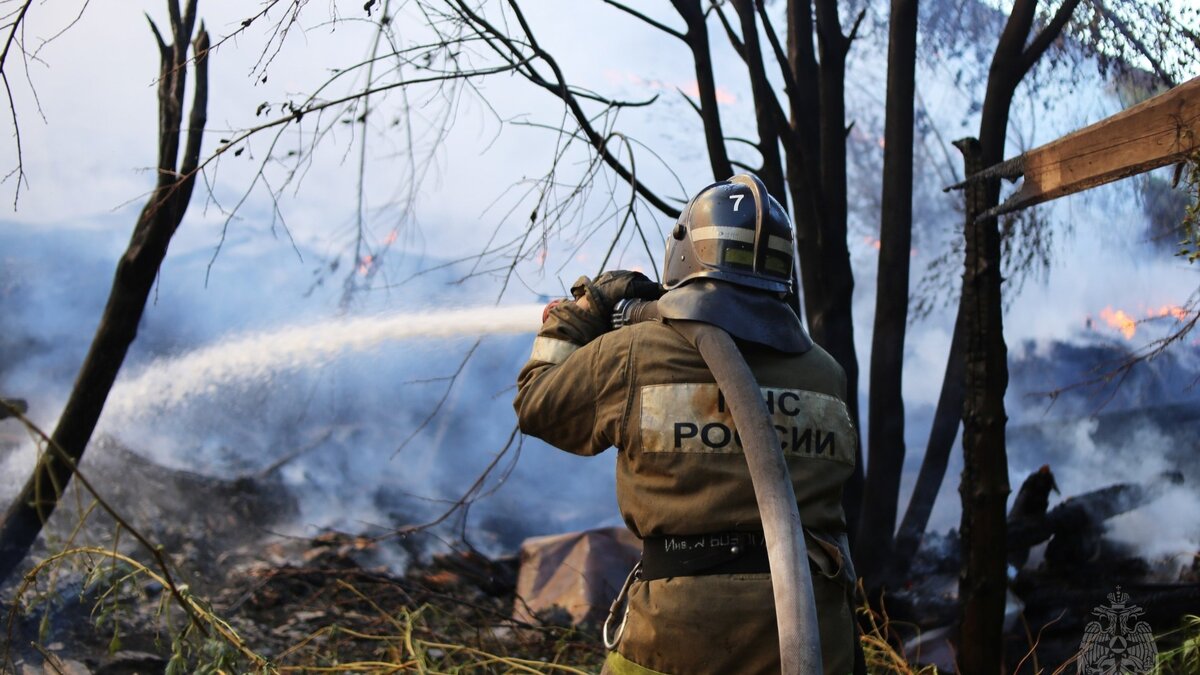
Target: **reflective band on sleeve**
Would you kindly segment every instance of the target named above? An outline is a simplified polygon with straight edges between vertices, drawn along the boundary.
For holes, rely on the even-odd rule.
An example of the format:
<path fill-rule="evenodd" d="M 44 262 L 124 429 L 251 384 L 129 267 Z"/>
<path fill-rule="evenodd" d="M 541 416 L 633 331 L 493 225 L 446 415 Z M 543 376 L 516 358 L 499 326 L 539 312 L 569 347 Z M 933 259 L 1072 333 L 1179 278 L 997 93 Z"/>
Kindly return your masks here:
<path fill-rule="evenodd" d="M 579 345 L 560 339 L 539 336 L 535 338 L 530 360 L 556 364 L 561 364 L 570 354 L 579 349 Z"/>

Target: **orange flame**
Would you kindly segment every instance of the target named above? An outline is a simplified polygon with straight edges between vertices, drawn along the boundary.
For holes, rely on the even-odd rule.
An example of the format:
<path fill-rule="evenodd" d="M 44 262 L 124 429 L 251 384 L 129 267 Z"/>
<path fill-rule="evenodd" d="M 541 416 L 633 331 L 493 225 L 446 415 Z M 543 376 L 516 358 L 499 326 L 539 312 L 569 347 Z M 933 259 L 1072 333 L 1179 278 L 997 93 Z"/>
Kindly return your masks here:
<path fill-rule="evenodd" d="M 872 247 L 877 251 L 881 249 L 881 240 L 877 238 L 869 236 L 863 236 L 863 242 L 868 245 Z"/>
<path fill-rule="evenodd" d="M 398 229 L 392 229 L 389 233 L 385 239 L 383 243 L 384 246 L 389 246 L 394 243 L 397 239 L 398 235 Z"/>
<path fill-rule="evenodd" d="M 1164 305 L 1158 308 L 1149 310 L 1147 314 L 1149 318 L 1158 318 L 1170 316 L 1179 321 L 1183 321 L 1189 317 L 1189 312 L 1185 308 L 1174 305 Z"/>
<path fill-rule="evenodd" d="M 1100 311 L 1100 318 L 1110 326 L 1119 330 L 1127 341 L 1132 339 L 1136 332 L 1136 321 L 1124 311 L 1119 309 L 1114 311 L 1111 307 L 1107 307 Z"/>
<path fill-rule="evenodd" d="M 358 273 L 363 276 L 367 276 L 373 266 L 375 258 L 373 255 L 364 255 L 358 268 Z"/>
<path fill-rule="evenodd" d="M 1100 313 L 1100 318 L 1111 327 L 1120 331 L 1126 340 L 1131 340 L 1136 333 L 1139 320 L 1134 319 L 1132 315 L 1123 310 L 1106 307 Z M 1168 317 L 1172 317 L 1178 321 L 1183 321 L 1189 318 L 1191 314 L 1186 308 L 1175 305 L 1162 305 L 1158 307 L 1145 310 L 1145 320 Z"/>

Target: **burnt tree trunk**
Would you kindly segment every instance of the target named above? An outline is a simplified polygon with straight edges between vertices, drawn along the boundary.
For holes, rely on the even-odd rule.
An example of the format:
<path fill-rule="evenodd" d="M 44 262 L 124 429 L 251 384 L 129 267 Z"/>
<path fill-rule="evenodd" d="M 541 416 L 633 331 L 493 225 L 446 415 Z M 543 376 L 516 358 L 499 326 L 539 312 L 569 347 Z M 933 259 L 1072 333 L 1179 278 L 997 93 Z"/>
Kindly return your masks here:
<path fill-rule="evenodd" d="M 967 194 L 967 247 L 961 307 L 965 325 L 965 388 L 963 419 L 964 470 L 960 490 L 963 505 L 962 526 L 963 565 L 959 594 L 963 613 L 959 659 L 961 672 L 967 675 L 997 674 L 1003 671 L 1002 628 L 1006 589 L 1006 536 L 1005 507 L 1009 490 L 1005 444 L 1005 417 L 1003 397 L 1007 384 L 1007 353 L 1002 330 L 1000 235 L 996 218 L 973 218 L 999 203 L 999 178 L 972 185 Z M 1038 0 L 1016 0 L 993 55 L 981 117 L 979 142 L 968 142 L 963 149 L 969 175 L 1003 160 L 1009 115 L 1016 87 L 1059 35 L 1080 0 L 1065 0 L 1039 33 L 1030 41 Z"/>
<path fill-rule="evenodd" d="M 119 261 L 108 300 L 95 335 L 59 421 L 32 474 L 0 522 L 0 584 L 9 577 L 23 559 L 54 510 L 88 444 L 124 358 L 136 335 L 146 302 L 170 242 L 185 213 L 194 186 L 206 117 L 208 36 L 202 24 L 192 44 L 196 82 L 182 162 L 178 162 L 182 128 L 188 41 L 195 23 L 196 0 L 189 0 L 182 14 L 178 0 L 168 0 L 173 44 L 167 46 L 155 25 L 151 23 L 161 56 L 159 88 L 159 142 L 156 186 L 138 218 L 128 248 Z"/>
<path fill-rule="evenodd" d="M 964 465 L 960 490 L 962 500 L 961 539 L 964 560 L 958 589 L 963 608 L 959 658 L 960 672 L 970 675 L 1002 672 L 1002 630 L 1007 581 L 1006 504 L 1009 491 L 1005 437 L 1006 414 L 1003 401 L 1008 379 L 1002 317 L 999 232 L 995 218 L 978 218 L 986 199 L 984 186 L 975 185 L 967 190 L 966 262 L 963 280 L 962 305 L 965 323 L 965 392 L 963 418 Z M 963 152 L 969 175 L 983 168 L 980 144 L 973 138 L 954 143 Z"/>
<path fill-rule="evenodd" d="M 882 585 L 881 574 L 890 559 L 897 514 L 899 489 L 905 454 L 902 372 L 908 311 L 912 215 L 913 155 L 916 45 L 918 20 L 918 0 L 892 0 L 890 13 L 885 135 L 876 306 L 869 377 L 868 461 L 856 554 L 856 565 L 868 588 Z"/>
<path fill-rule="evenodd" d="M 965 333 L 962 307 L 960 303 L 941 389 L 923 459 L 909 503 L 897 534 L 892 556 L 891 581 L 902 581 L 909 571 L 912 560 L 918 549 L 944 478 L 962 418 L 964 390 L 964 373 L 965 363 L 963 357 Z"/>
<path fill-rule="evenodd" d="M 793 206 L 807 321 L 814 340 L 823 346 L 845 370 L 847 385 L 845 401 L 857 430 L 860 426 L 858 399 L 859 366 L 856 353 L 851 305 L 854 283 L 847 241 L 846 127 L 844 94 L 846 57 L 856 33 L 857 22 L 847 35 L 843 33 L 836 0 L 792 0 L 788 3 L 787 54 L 789 69 L 790 132 L 785 144 L 789 185 Z M 843 501 L 851 537 L 856 533 L 863 491 L 862 454 L 858 452 L 855 475 L 847 482 Z M 820 56 L 813 43 L 814 27 Z"/>
<path fill-rule="evenodd" d="M 1009 114 L 1016 87 L 1056 40 L 1081 0 L 1065 0 L 1031 40 L 1038 0 L 1016 0 L 1010 13 L 992 59 L 983 107 L 978 144 L 981 156 L 981 168 L 995 165 L 1003 160 Z M 906 571 L 912 556 L 918 546 L 943 479 L 963 408 L 965 329 L 964 303 L 960 297 L 960 305 L 943 385 L 919 477 L 902 525 L 894 558 L 897 566 L 893 573 Z M 999 204 L 1000 185 L 998 178 L 982 183 L 978 214 Z M 999 275 L 1000 258 L 998 249 L 993 263 Z"/>
<path fill-rule="evenodd" d="M 776 99 L 766 73 L 756 17 L 755 0 L 733 0 L 732 4 L 738 16 L 742 32 L 741 45 L 742 57 L 747 66 L 755 108 L 755 117 L 759 140 L 757 147 L 762 159 L 759 175 L 770 194 L 777 197 L 781 203 L 786 204 L 786 191 L 779 144 L 780 130 L 777 124 L 779 120 L 775 113 Z"/>
<path fill-rule="evenodd" d="M 734 175 L 725 144 L 716 92 L 710 44 L 705 13 L 700 4 L 700 0 L 672 0 L 672 4 L 683 19 L 687 28 L 683 38 L 692 53 L 697 82 L 697 90 L 699 101 L 697 112 L 701 115 L 710 162 L 714 180 L 724 180 Z"/>

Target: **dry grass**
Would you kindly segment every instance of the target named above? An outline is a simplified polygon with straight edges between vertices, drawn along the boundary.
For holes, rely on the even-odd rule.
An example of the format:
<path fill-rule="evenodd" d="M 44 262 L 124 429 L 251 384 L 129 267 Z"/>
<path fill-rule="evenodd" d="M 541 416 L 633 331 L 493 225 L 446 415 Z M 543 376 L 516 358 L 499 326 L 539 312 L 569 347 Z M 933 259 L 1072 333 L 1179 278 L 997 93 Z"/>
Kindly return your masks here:
<path fill-rule="evenodd" d="M 1164 651 L 1159 654 L 1155 671 L 1155 675 L 1193 674 L 1200 673 L 1200 616 L 1188 615 L 1183 618 L 1181 626 L 1160 638 L 1172 638 L 1179 639 L 1180 643 L 1175 647 Z"/>
<path fill-rule="evenodd" d="M 861 625 L 867 628 L 860 638 L 868 672 L 872 675 L 938 675 L 938 668 L 932 665 L 921 667 L 910 664 L 910 656 L 904 653 L 899 636 L 892 629 L 893 623 L 887 613 L 886 603 L 881 600 L 880 608 L 877 612 L 863 599 L 858 609 Z M 861 579 L 859 585 L 858 598 L 865 598 Z"/>

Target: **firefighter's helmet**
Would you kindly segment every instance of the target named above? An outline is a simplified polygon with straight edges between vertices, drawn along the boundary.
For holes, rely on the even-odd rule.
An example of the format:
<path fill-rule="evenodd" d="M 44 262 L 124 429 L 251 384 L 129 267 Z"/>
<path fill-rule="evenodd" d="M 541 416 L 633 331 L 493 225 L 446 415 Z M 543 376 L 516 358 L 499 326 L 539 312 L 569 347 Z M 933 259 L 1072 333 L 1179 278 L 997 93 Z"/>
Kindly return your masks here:
<path fill-rule="evenodd" d="M 668 238 L 663 273 L 663 285 L 668 291 L 697 278 L 716 279 L 751 288 L 781 293 L 791 291 L 793 262 L 792 225 L 781 204 L 769 194 L 761 180 L 750 174 L 740 174 L 705 187 L 687 204 Z"/>

